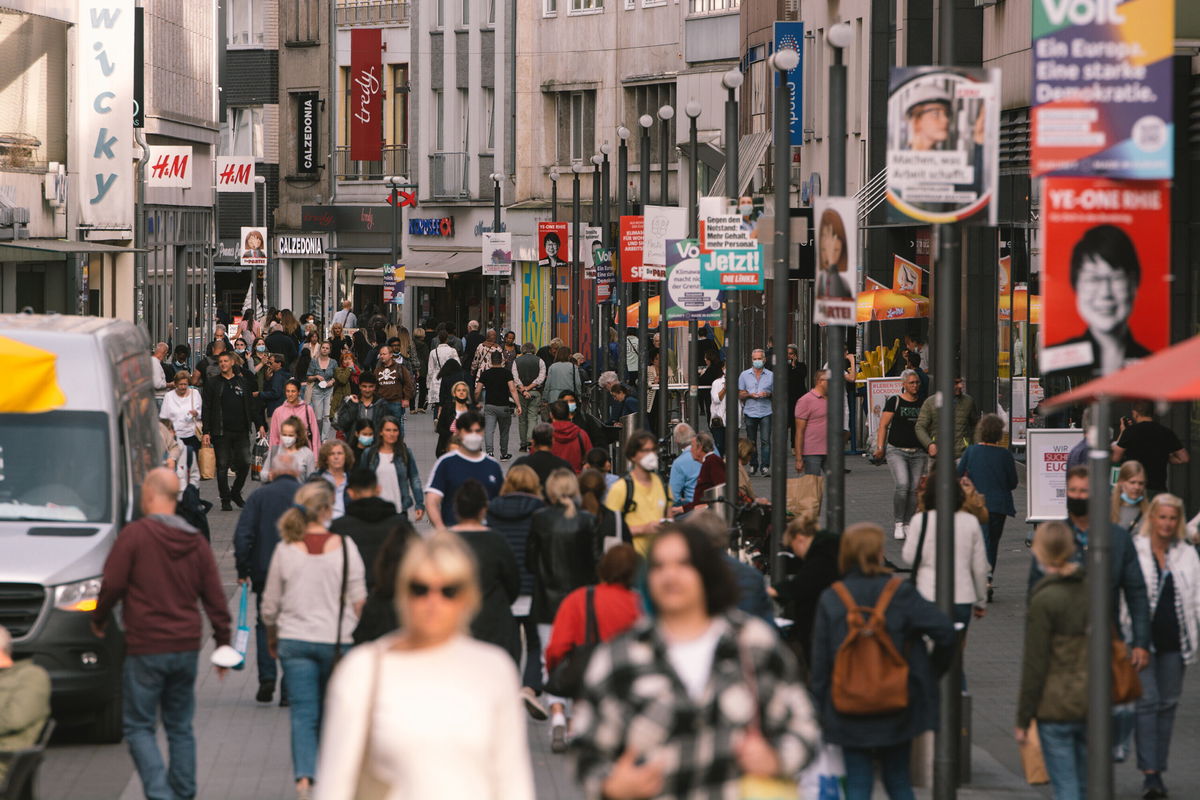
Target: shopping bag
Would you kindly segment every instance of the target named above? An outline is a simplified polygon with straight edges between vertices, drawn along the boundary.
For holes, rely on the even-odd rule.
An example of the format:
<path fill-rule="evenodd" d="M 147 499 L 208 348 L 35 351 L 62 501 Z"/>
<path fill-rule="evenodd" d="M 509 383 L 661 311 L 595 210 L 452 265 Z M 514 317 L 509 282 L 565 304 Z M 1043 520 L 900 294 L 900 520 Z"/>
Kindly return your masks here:
<path fill-rule="evenodd" d="M 197 456 L 201 480 L 210 480 L 215 478 L 217 471 L 215 451 L 211 444 L 203 444 L 199 450 Z"/>
<path fill-rule="evenodd" d="M 239 609 L 236 629 L 234 637 L 234 648 L 242 657 L 242 661 L 233 669 L 242 670 L 245 666 L 245 659 L 248 649 L 249 640 L 251 632 L 248 623 L 248 598 L 250 586 L 248 582 L 241 584 L 240 591 Z"/>
<path fill-rule="evenodd" d="M 1031 785 L 1043 785 L 1049 783 L 1049 779 L 1044 760 L 1036 723 L 1034 720 L 1028 728 L 1026 741 L 1019 745 L 1021 760 L 1027 783 Z"/>
<path fill-rule="evenodd" d="M 257 439 L 252 452 L 252 474 L 255 479 L 259 479 L 269 452 L 269 442 L 267 438 L 260 436 Z"/>
<path fill-rule="evenodd" d="M 789 478 L 787 484 L 787 510 L 789 514 L 800 516 L 806 515 L 819 516 L 822 503 L 824 477 L 820 475 L 804 475 L 796 478 Z"/>
<path fill-rule="evenodd" d="M 813 800 L 840 800 L 844 795 L 843 787 L 845 776 L 844 761 L 841 746 L 824 743 L 819 750 L 815 758 L 806 769 L 801 772 L 800 783 L 801 797 Z"/>

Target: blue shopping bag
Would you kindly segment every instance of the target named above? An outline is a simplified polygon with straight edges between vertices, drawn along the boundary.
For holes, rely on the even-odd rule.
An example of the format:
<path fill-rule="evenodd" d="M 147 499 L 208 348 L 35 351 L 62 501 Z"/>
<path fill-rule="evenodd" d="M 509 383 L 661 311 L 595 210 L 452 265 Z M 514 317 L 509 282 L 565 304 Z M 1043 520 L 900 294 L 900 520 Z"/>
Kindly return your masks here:
<path fill-rule="evenodd" d="M 240 591 L 239 611 L 234 639 L 234 649 L 241 655 L 242 661 L 232 669 L 241 670 L 245 668 L 245 658 L 251 633 L 248 623 L 248 598 L 250 586 L 248 582 L 241 584 Z"/>

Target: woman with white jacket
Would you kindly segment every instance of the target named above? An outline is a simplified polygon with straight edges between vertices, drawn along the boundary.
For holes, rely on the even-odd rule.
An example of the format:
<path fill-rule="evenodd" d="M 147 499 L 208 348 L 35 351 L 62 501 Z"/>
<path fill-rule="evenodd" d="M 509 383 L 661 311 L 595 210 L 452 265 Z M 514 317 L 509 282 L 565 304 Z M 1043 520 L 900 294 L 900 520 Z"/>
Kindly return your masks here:
<path fill-rule="evenodd" d="M 1136 727 L 1137 767 L 1144 774 L 1143 798 L 1164 798 L 1168 795 L 1160 774 L 1166 770 L 1172 730 L 1186 666 L 1196 662 L 1200 643 L 1200 557 L 1187 541 L 1184 505 L 1179 497 L 1165 493 L 1154 496 L 1134 538 L 1134 546 L 1146 585 L 1151 613 L 1151 654 L 1149 664 L 1139 674 L 1143 694 L 1136 704 Z M 1122 618 L 1129 616 L 1123 606 Z"/>
<path fill-rule="evenodd" d="M 441 382 L 440 373 L 443 366 L 451 360 L 459 360 L 458 351 L 448 343 L 448 337 L 444 330 L 438 334 L 438 344 L 430 351 L 427 363 L 426 379 L 428 387 L 427 395 L 431 415 L 436 413 L 436 408 L 439 402 Z"/>
<path fill-rule="evenodd" d="M 185 371 L 180 371 L 173 377 L 173 389 L 164 393 L 159 413 L 159 418 L 170 423 L 178 440 L 188 446 L 193 452 L 199 449 L 200 443 L 196 433 L 196 423 L 202 419 L 203 404 L 200 391 L 191 386 L 191 374 Z"/>

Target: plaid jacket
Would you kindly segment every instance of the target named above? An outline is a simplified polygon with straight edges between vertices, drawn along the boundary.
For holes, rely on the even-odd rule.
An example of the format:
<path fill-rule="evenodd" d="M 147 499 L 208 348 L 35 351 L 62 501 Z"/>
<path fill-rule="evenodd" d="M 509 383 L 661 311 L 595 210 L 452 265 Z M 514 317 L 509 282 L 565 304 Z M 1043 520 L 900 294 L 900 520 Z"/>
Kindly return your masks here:
<path fill-rule="evenodd" d="M 794 776 L 811 761 L 819 745 L 820 731 L 806 690 L 798 679 L 795 661 L 766 623 L 734 610 L 720 618 L 725 626 L 717 644 L 712 672 L 700 704 L 693 702 L 668 659 L 666 645 L 654 623 L 645 618 L 621 636 L 596 648 L 588 666 L 583 695 L 575 707 L 573 722 L 578 734 L 574 742 L 577 777 L 588 798 L 602 798 L 602 786 L 613 764 L 627 748 L 664 765 L 665 779 L 661 798 L 696 800 L 703 798 L 737 798 L 740 773 L 733 744 L 753 721 L 755 697 L 744 679 L 742 652 L 754 669 L 762 731 L 781 761 L 784 775 Z"/>

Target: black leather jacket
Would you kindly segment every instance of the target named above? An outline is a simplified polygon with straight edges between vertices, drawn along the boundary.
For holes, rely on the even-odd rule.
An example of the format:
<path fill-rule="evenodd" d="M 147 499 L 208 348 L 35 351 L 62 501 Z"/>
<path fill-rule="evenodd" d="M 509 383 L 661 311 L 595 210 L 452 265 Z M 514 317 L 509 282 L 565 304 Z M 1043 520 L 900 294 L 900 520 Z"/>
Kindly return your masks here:
<path fill-rule="evenodd" d="M 534 512 L 526 549 L 526 567 L 535 580 L 531 614 L 537 624 L 551 624 L 563 599 L 573 590 L 596 582 L 596 560 L 593 545 L 596 521 L 593 515 L 580 509 L 571 517 L 567 516 L 563 507 L 556 505 Z"/>

